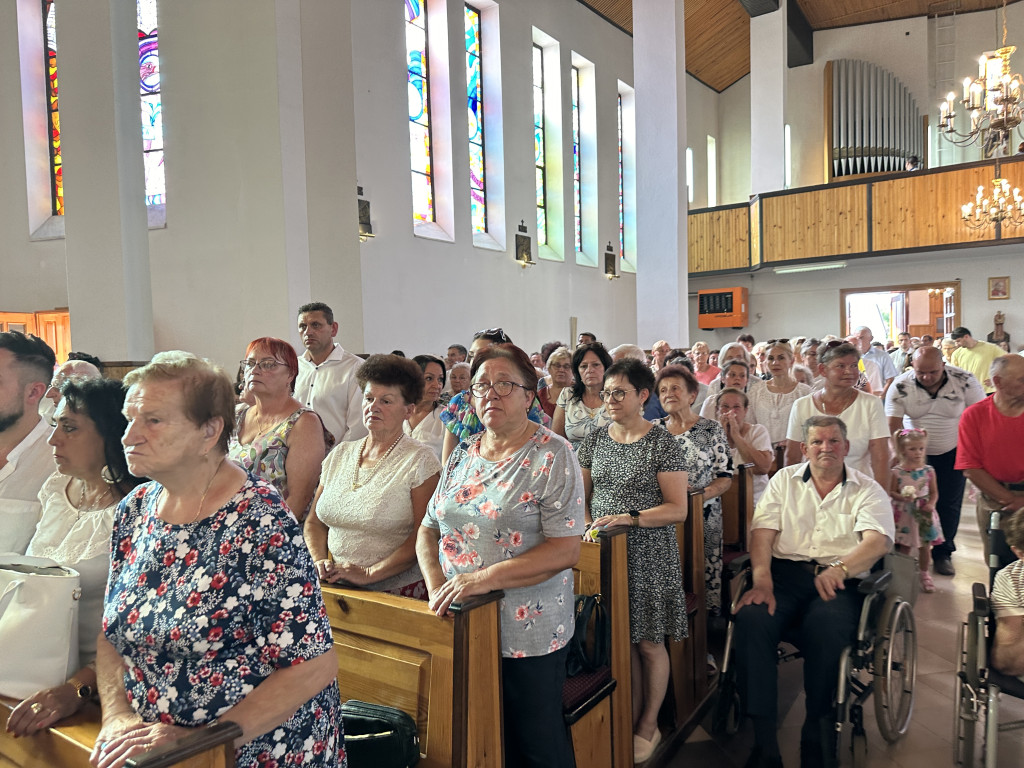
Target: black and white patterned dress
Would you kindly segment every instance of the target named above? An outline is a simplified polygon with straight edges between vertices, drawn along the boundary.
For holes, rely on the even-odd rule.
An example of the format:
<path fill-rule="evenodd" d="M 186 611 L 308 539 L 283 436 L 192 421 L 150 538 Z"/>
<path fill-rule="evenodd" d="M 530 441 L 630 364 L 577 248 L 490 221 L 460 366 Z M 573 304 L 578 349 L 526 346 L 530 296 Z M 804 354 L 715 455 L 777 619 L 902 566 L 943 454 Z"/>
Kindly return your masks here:
<path fill-rule="evenodd" d="M 594 518 L 652 508 L 664 503 L 657 477 L 658 472 L 685 471 L 682 449 L 670 434 L 661 427 L 653 427 L 641 439 L 629 444 L 618 443 L 608 435 L 608 425 L 594 429 L 580 444 L 577 454 L 581 468 L 590 469 L 593 488 L 589 509 Z M 683 589 L 681 562 L 674 525 L 651 528 L 630 528 L 627 539 L 631 642 L 647 641 L 662 642 L 667 634 L 678 641 L 688 635 L 685 595 Z"/>

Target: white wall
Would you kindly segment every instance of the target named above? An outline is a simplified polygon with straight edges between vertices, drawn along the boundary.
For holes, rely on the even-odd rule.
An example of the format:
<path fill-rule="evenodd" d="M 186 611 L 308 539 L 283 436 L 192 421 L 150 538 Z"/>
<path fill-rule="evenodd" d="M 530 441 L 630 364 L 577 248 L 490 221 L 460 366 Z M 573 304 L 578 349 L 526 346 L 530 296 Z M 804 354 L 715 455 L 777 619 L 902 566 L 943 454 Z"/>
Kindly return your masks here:
<path fill-rule="evenodd" d="M 719 204 L 727 204 L 747 201 L 750 195 L 751 185 L 750 167 L 751 159 L 750 139 L 751 125 L 750 76 L 746 75 L 724 91 L 717 98 L 721 139 L 719 143 Z"/>
<path fill-rule="evenodd" d="M 708 207 L 708 176 L 707 137 L 711 136 L 716 139 L 718 154 L 718 166 L 719 191 L 717 204 L 724 204 L 721 187 L 722 153 L 723 137 L 720 131 L 719 112 L 720 97 L 715 91 L 691 76 L 687 74 L 686 93 L 686 131 L 694 162 L 694 201 L 689 207 L 693 209 Z"/>

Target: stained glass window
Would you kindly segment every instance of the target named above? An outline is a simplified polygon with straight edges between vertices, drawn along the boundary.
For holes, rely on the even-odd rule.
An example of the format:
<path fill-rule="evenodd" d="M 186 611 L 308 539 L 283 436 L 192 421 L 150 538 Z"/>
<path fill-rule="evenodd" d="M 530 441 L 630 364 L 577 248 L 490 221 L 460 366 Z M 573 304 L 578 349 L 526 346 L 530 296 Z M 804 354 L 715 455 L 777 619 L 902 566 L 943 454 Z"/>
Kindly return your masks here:
<path fill-rule="evenodd" d="M 543 57 L 543 50 L 539 45 L 533 44 L 533 100 L 534 122 L 535 152 L 535 174 L 537 221 L 537 239 L 538 245 L 547 244 L 545 156 L 544 86 Z"/>
<path fill-rule="evenodd" d="M 411 167 L 412 173 L 413 217 L 415 222 L 431 222 L 435 220 L 432 170 L 429 101 L 429 81 L 427 31 L 427 12 L 424 0 L 405 0 L 407 62 Z"/>
<path fill-rule="evenodd" d="M 157 0 L 137 0 L 137 15 L 140 81 L 141 115 L 145 173 L 145 191 L 147 206 L 166 203 L 164 167 L 164 148 L 162 118 L 157 15 Z"/>
<path fill-rule="evenodd" d="M 487 213 L 486 200 L 484 134 L 484 112 L 482 70 L 481 33 L 480 12 L 471 6 L 465 5 L 465 30 L 468 126 L 470 171 L 471 216 L 474 232 L 483 233 L 487 231 Z"/>
<path fill-rule="evenodd" d="M 571 100 L 573 155 L 573 174 L 574 184 L 573 193 L 575 248 L 578 252 L 583 250 L 582 245 L 582 208 L 581 185 L 581 149 L 580 126 L 580 72 L 578 67 L 574 66 L 571 69 Z"/>
<path fill-rule="evenodd" d="M 64 215 L 64 196 L 62 174 L 60 122 L 58 104 L 57 54 L 55 11 L 53 0 L 42 0 L 42 12 L 44 21 L 46 93 L 48 109 L 48 126 L 50 138 L 49 143 L 52 211 L 54 215 Z"/>
<path fill-rule="evenodd" d="M 623 138 L 623 107 L 621 93 L 617 100 L 618 174 L 618 218 L 619 252 L 620 258 L 625 254 L 625 238 L 624 215 L 625 208 L 624 183 L 624 161 Z"/>

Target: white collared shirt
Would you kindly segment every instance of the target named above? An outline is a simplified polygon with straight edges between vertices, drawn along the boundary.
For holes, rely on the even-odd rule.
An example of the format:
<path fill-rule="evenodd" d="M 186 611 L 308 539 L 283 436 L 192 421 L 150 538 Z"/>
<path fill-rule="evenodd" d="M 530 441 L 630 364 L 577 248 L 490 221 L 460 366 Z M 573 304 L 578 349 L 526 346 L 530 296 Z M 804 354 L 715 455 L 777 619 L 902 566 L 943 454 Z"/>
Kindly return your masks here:
<path fill-rule="evenodd" d="M 38 495 L 44 483 L 56 468 L 51 449 L 46 440 L 51 429 L 48 423 L 41 419 L 28 434 L 8 455 L 7 462 L 0 470 L 0 552 L 24 553 L 41 515 L 41 506 Z"/>
<path fill-rule="evenodd" d="M 799 464 L 782 468 L 772 477 L 754 512 L 751 529 L 769 529 L 779 531 L 773 546 L 773 556 L 780 559 L 799 560 L 813 560 L 822 564 L 846 555 L 859 545 L 862 531 L 874 530 L 894 541 L 894 521 L 891 502 L 887 492 L 869 476 L 845 464 L 845 479 L 821 499 L 810 475 L 809 462 Z"/>
<path fill-rule="evenodd" d="M 295 398 L 318 414 L 337 442 L 357 440 L 367 435 L 367 430 L 362 421 L 362 395 L 355 374 L 364 361 L 357 356 L 344 350 L 339 344 L 335 344 L 331 353 L 319 366 L 313 363 L 308 349 L 299 359 L 299 369 L 295 389 Z"/>
<path fill-rule="evenodd" d="M 945 364 L 946 380 L 933 395 L 916 381 L 916 372 L 912 369 L 897 377 L 887 392 L 885 400 L 885 412 L 887 417 L 901 417 L 905 426 L 926 430 L 928 434 L 927 451 L 929 455 L 939 455 L 949 452 L 957 446 L 959 420 L 967 407 L 985 399 L 984 390 L 975 377 L 962 369 Z"/>

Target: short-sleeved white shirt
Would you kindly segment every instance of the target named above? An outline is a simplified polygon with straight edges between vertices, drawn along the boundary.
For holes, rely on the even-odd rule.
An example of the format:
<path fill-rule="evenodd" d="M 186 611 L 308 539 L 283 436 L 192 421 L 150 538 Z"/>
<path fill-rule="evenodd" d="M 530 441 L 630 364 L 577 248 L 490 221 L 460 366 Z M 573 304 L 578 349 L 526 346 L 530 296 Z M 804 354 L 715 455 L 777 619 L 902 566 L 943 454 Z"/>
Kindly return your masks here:
<path fill-rule="evenodd" d="M 38 423 L 28 434 L 8 455 L 7 462 L 0 470 L 0 552 L 24 554 L 41 516 L 41 507 L 38 494 L 46 480 L 56 469 L 51 448 L 46 441 L 51 428 L 42 418 Z"/>
<path fill-rule="evenodd" d="M 846 464 L 868 475 L 872 474 L 869 447 L 870 440 L 878 438 L 886 439 L 890 437 L 881 399 L 857 390 L 857 398 L 838 416 L 846 425 L 850 449 L 846 459 Z M 808 395 L 795 401 L 792 408 L 786 438 L 799 443 L 803 440 L 802 425 L 810 416 L 824 415 L 814 404 L 812 395 Z"/>
<path fill-rule="evenodd" d="M 928 432 L 928 455 L 939 455 L 956 448 L 958 427 L 961 415 L 967 407 L 986 398 L 984 390 L 974 376 L 963 370 L 950 365 L 945 365 L 946 380 L 933 396 L 916 381 L 916 371 L 910 370 L 897 377 L 886 393 L 885 402 L 885 413 L 887 417 L 902 417 L 905 426 L 923 429 Z"/>

